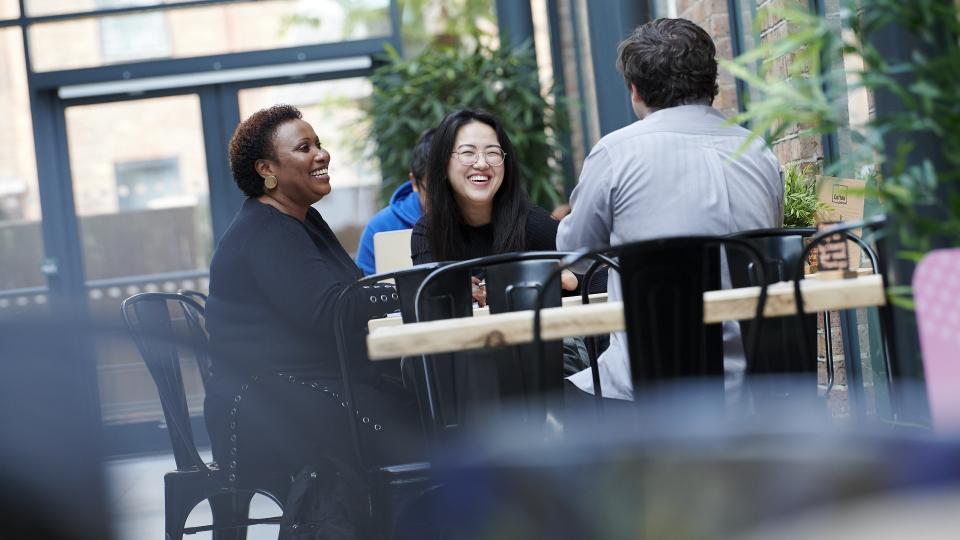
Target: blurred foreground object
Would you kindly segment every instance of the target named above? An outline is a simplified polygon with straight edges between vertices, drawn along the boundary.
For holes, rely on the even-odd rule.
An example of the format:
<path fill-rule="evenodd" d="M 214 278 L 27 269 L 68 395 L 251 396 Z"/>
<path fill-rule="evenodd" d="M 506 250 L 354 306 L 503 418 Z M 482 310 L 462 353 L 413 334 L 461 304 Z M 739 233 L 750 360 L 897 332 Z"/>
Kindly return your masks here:
<path fill-rule="evenodd" d="M 913 289 L 926 383 L 931 413 L 935 429 L 942 433 L 960 433 L 960 345 L 960 248 L 933 250 L 920 262 L 913 276 Z"/>
<path fill-rule="evenodd" d="M 936 523 L 952 533 L 960 529 L 960 515 L 936 498 L 941 494 L 954 501 L 960 489 L 960 441 L 937 439 L 927 432 L 887 428 L 841 430 L 832 426 L 817 399 L 800 405 L 774 401 L 754 402 L 752 414 L 731 416 L 702 399 L 697 385 L 675 387 L 633 407 L 607 408 L 602 416 L 586 410 L 585 415 L 566 419 L 552 433 L 536 433 L 501 424 L 454 448 L 435 465 L 445 492 L 439 497 L 436 518 L 454 538 L 539 538 L 668 539 L 672 540 L 736 538 L 763 527 L 764 534 L 755 538 L 800 538 L 780 525 L 814 510 L 857 519 L 870 521 L 890 516 L 891 503 L 898 510 L 902 525 L 913 520 L 921 524 Z M 938 502 L 928 508 L 903 502 L 916 495 Z M 865 507 L 864 502 L 879 497 L 896 502 Z M 804 538 L 839 537 L 827 535 L 809 535 Z"/>
<path fill-rule="evenodd" d="M 0 537 L 9 538 L 105 540 L 112 537 L 106 517 L 106 499 L 99 446 L 101 429 L 97 406 L 95 372 L 88 351 L 90 337 L 95 330 L 88 322 L 47 319 L 18 320 L 2 319 L 0 325 L 0 476 Z"/>

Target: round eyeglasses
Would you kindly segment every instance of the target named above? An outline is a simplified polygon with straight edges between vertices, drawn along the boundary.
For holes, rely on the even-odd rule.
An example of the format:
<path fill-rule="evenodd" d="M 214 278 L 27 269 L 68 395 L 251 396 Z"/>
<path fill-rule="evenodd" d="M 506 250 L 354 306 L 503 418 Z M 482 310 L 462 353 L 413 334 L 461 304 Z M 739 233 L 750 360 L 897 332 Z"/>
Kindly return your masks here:
<path fill-rule="evenodd" d="M 506 154 L 499 150 L 495 150 L 491 149 L 481 153 L 474 150 L 465 150 L 457 152 L 452 152 L 452 154 L 457 156 L 458 161 L 465 166 L 471 166 L 477 163 L 480 158 L 481 154 L 486 164 L 490 166 L 498 166 L 503 164 Z"/>

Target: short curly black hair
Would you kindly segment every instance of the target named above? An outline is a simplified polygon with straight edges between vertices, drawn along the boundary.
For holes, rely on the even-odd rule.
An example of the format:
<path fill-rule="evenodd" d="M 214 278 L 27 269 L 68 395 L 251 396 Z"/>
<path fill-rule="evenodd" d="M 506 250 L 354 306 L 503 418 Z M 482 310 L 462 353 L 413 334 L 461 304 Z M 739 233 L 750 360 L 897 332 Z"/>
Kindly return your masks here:
<path fill-rule="evenodd" d="M 264 194 L 264 181 L 255 168 L 256 161 L 260 159 L 274 159 L 273 139 L 278 127 L 289 120 L 302 119 L 302 114 L 296 107 L 289 105 L 276 105 L 268 108 L 259 110 L 238 125 L 231 139 L 228 147 L 230 166 L 235 181 L 240 189 L 249 197 L 258 197 Z"/>
<path fill-rule="evenodd" d="M 719 91 L 717 82 L 718 68 L 715 44 L 707 32 L 702 28 L 689 20 L 660 18 L 639 26 L 619 45 L 617 67 L 628 84 L 635 86 L 640 97 L 649 108 L 658 109 L 697 103 L 711 104 Z"/>

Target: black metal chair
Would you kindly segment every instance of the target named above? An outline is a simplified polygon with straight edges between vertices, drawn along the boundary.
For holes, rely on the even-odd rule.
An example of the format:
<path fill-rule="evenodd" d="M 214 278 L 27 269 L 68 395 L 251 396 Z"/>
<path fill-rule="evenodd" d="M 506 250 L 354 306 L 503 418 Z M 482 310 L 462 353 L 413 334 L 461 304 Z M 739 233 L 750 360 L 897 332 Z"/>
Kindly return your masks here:
<path fill-rule="evenodd" d="M 805 271 L 804 264 L 810 252 L 827 239 L 838 233 L 843 234 L 847 239 L 856 243 L 864 252 L 870 260 L 874 274 L 879 274 L 886 289 L 887 279 L 883 272 L 880 258 L 875 250 L 861 238 L 850 231 L 857 229 L 879 231 L 887 224 L 886 216 L 879 215 L 861 221 L 843 222 L 813 235 L 796 260 L 792 268 L 788 268 L 794 281 L 794 293 L 797 310 L 794 320 L 802 320 L 805 316 L 800 280 L 804 279 Z M 892 361 L 893 348 L 890 343 L 892 332 L 892 317 L 889 306 L 882 306 L 878 308 L 880 315 L 881 337 L 883 344 L 883 352 L 887 368 L 886 370 L 888 387 L 892 387 L 890 366 Z M 812 330 L 808 325 L 801 325 L 803 339 L 799 341 L 801 358 L 810 358 L 810 344 L 816 344 L 815 326 Z M 833 368 L 828 365 L 828 392 L 833 382 Z M 826 331 L 829 332 L 829 324 Z"/>
<path fill-rule="evenodd" d="M 261 493 L 274 501 L 281 508 L 289 482 L 287 478 L 278 479 L 274 482 L 264 481 L 264 485 L 251 485 L 230 480 L 231 471 L 213 462 L 207 463 L 199 455 L 194 440 L 182 377 L 181 352 L 188 352 L 195 357 L 207 358 L 205 334 L 201 325 L 204 309 L 196 300 L 177 293 L 152 292 L 134 295 L 124 300 L 121 307 L 123 320 L 145 363 L 157 388 L 175 457 L 176 469 L 164 475 L 165 503 L 165 535 L 168 540 L 180 540 L 183 535 L 212 530 L 215 540 L 244 540 L 247 526 L 259 524 L 279 524 L 280 517 L 249 519 L 249 505 L 254 494 Z M 213 517 L 212 525 L 185 528 L 186 520 L 193 508 L 205 499 L 209 501 Z M 172 309 L 178 316 L 171 316 Z"/>
<path fill-rule="evenodd" d="M 430 263 L 399 271 L 368 276 L 355 282 L 341 292 L 337 302 L 337 340 L 344 382 L 344 392 L 350 411 L 356 407 L 352 388 L 353 372 L 347 343 L 343 313 L 348 300 L 357 288 L 391 279 L 395 281 L 403 323 L 473 316 L 470 268 L 477 260 L 450 264 Z M 354 415 L 350 415 L 351 436 L 366 474 L 371 494 L 371 518 L 383 538 L 423 538 L 437 534 L 430 511 L 435 505 L 436 497 L 442 497 L 440 487 L 431 480 L 429 463 L 413 463 L 371 467 L 359 435 L 359 426 Z M 462 419 L 458 387 L 468 383 L 465 369 L 457 369 L 459 363 L 471 361 L 460 353 L 401 358 L 405 382 L 417 396 L 426 435 L 434 440 L 448 430 L 457 429 Z M 537 281 L 552 269 L 563 254 L 552 252 L 502 255 L 482 259 L 487 269 L 488 302 L 492 313 L 529 308 L 541 291 Z M 512 394 L 520 387 L 507 385 L 505 394 Z M 559 284 L 556 289 L 555 304 L 560 305 Z M 556 380 L 562 386 L 562 374 Z"/>
<path fill-rule="evenodd" d="M 357 363 L 367 362 L 363 351 L 351 350 L 348 344 L 345 322 L 348 305 L 358 289 L 389 280 L 394 280 L 403 323 L 415 322 L 414 294 L 424 277 L 438 267 L 438 262 L 401 270 L 364 277 L 344 288 L 338 296 L 336 304 L 336 326 L 337 346 L 344 386 L 344 394 L 349 420 L 348 424 L 354 447 L 370 493 L 370 518 L 378 538 L 424 538 L 429 536 L 431 520 L 426 516 L 424 501 L 438 488 L 432 483 L 429 463 L 423 462 L 379 465 L 371 465 L 359 435 L 358 417 L 348 412 L 357 409 L 353 386 Z M 385 362 L 400 362 L 404 382 L 415 394 L 423 388 L 419 382 L 415 363 L 405 358 Z M 449 302 L 441 302 L 437 307 L 442 308 Z"/>
<path fill-rule="evenodd" d="M 593 262 L 582 276 L 581 293 L 581 304 L 585 305 L 590 303 L 590 294 L 595 291 L 607 293 L 608 270 L 619 271 L 619 265 L 611 258 L 601 255 L 596 255 Z M 609 335 L 599 336 L 593 335 L 585 337 L 591 369 L 595 376 L 594 385 L 598 390 L 595 395 L 598 404 L 602 403 L 602 392 L 598 374 L 593 368 L 597 363 L 598 358 L 602 352 L 609 344 Z M 602 279 L 598 287 L 598 278 Z M 536 315 L 539 315 L 539 307 Z"/>
<path fill-rule="evenodd" d="M 549 413 L 558 413 L 562 404 L 563 376 L 563 359 L 560 342 L 549 343 L 543 358 L 538 358 L 534 345 L 513 346 L 422 357 L 424 381 L 431 399 L 429 421 L 432 425 L 432 436 L 441 439 L 472 423 L 474 418 L 486 418 L 507 406 L 512 419 L 526 422 L 533 426 L 544 424 Z M 423 280 L 416 297 L 417 321 L 438 320 L 438 312 L 430 309 L 430 304 L 436 305 L 438 298 L 457 297 L 458 316 L 472 316 L 472 310 L 463 304 L 470 301 L 470 277 L 473 270 L 484 269 L 488 306 L 491 314 L 533 309 L 541 296 L 548 307 L 561 306 L 561 291 L 559 282 L 545 287 L 546 280 L 561 259 L 570 254 L 561 252 L 519 252 L 495 255 L 451 263 L 435 270 Z M 447 288 L 436 287 L 441 280 L 447 281 Z"/>
<path fill-rule="evenodd" d="M 213 374 L 213 364 L 207 350 L 208 335 L 206 329 L 204 313 L 194 308 L 194 303 L 188 303 L 182 305 L 184 314 L 188 320 L 187 331 L 191 340 L 195 345 L 192 351 L 200 373 L 203 386 L 206 391 Z M 176 292 L 191 299 L 202 308 L 206 306 L 207 295 L 198 291 L 186 289 L 181 289 Z"/>
<path fill-rule="evenodd" d="M 814 313 L 802 318 L 802 324 L 809 327 L 805 330 L 797 327 L 798 319 L 790 317 L 773 318 L 765 321 L 763 334 L 759 338 L 757 348 L 748 359 L 749 375 L 790 375 L 794 377 L 813 378 L 809 388 L 814 392 L 816 388 L 817 366 L 816 360 L 801 355 L 802 348 L 797 341 L 813 337 L 813 341 L 806 344 L 808 349 L 816 346 L 816 333 L 817 318 Z M 772 229 L 753 230 L 735 234 L 730 237 L 743 239 L 755 245 L 762 255 L 767 268 L 766 279 L 767 285 L 790 279 L 792 272 L 804 249 L 804 239 L 816 234 L 816 230 L 812 228 Z M 759 286 L 758 278 L 750 263 L 740 252 L 728 254 L 731 282 L 732 287 Z M 739 324 L 745 334 L 750 331 L 750 321 L 744 321 Z"/>
<path fill-rule="evenodd" d="M 188 297 L 192 299 L 202 306 L 206 307 L 205 306 L 207 299 L 207 295 L 199 291 L 188 289 L 178 289 L 177 293 Z"/>
<path fill-rule="evenodd" d="M 789 375 L 795 379 L 813 378 L 812 384 L 802 385 L 813 389 L 816 385 L 817 367 L 816 358 L 806 357 L 804 351 L 815 350 L 817 318 L 816 314 L 808 314 L 803 318 L 805 329 L 798 326 L 798 318 L 776 318 L 766 321 L 756 354 L 748 360 L 751 375 Z M 802 266 L 807 258 L 803 255 L 806 240 L 817 234 L 816 228 L 751 229 L 731 236 L 752 242 L 762 252 L 768 269 L 768 284 L 792 279 L 794 270 L 798 263 Z M 758 282 L 748 263 L 735 255 L 730 258 L 731 279 L 735 287 L 756 286 Z M 840 232 L 862 249 L 873 265 L 873 271 L 877 272 L 878 258 L 875 251 L 861 238 L 848 229 Z M 827 395 L 833 386 L 835 376 L 832 340 L 825 339 L 825 348 L 827 383 Z M 827 311 L 824 315 L 824 328 L 830 328 L 831 315 Z M 747 332 L 750 322 L 741 322 L 741 327 Z M 807 339 L 801 346 L 800 339 Z"/>
<path fill-rule="evenodd" d="M 570 253 L 560 261 L 545 278 L 543 286 L 548 287 L 556 280 L 560 278 L 562 271 L 572 266 L 582 259 L 589 259 L 593 261 L 581 277 L 581 304 L 586 305 L 590 303 L 590 294 L 594 288 L 595 278 L 601 274 L 606 281 L 608 269 L 619 271 L 619 264 L 613 259 L 603 254 L 582 250 L 578 252 Z M 585 336 L 592 379 L 595 399 L 598 407 L 602 408 L 602 389 L 599 371 L 598 359 L 600 352 L 599 340 L 607 336 Z M 541 311 L 545 306 L 545 297 L 542 295 L 535 299 L 533 307 L 534 311 L 532 348 L 536 353 L 539 362 L 545 355 L 541 331 Z M 606 291 L 606 282 L 602 289 Z"/>
<path fill-rule="evenodd" d="M 722 397 L 723 349 L 721 324 L 704 324 L 703 292 L 721 288 L 721 248 L 740 249 L 753 263 L 762 283 L 751 331 L 743 340 L 749 357 L 756 348 L 763 323 L 763 312 L 767 297 L 765 264 L 760 253 L 752 244 L 736 238 L 705 236 L 693 236 L 656 239 L 578 253 L 565 259 L 550 279 L 556 279 L 562 269 L 573 265 L 582 260 L 599 256 L 616 257 L 621 281 L 629 362 L 634 389 L 653 387 L 681 378 L 697 378 L 716 381 L 717 398 Z M 534 340 L 540 341 L 541 331 L 539 305 L 535 315 Z M 592 370 L 596 388 L 599 380 L 599 369 L 595 362 Z"/>

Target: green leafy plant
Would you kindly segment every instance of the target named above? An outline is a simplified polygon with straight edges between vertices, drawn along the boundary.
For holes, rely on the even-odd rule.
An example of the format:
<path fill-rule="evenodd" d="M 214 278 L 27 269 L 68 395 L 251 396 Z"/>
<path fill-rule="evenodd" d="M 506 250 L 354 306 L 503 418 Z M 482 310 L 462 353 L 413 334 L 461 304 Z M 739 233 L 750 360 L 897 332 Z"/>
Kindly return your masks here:
<path fill-rule="evenodd" d="M 810 171 L 811 165 L 804 167 L 796 162 L 785 167 L 784 174 L 784 227 L 813 227 L 816 222 L 817 215 L 830 209 L 829 206 L 819 201 L 817 197 L 815 176 Z"/>
<path fill-rule="evenodd" d="M 428 128 L 436 126 L 445 115 L 458 108 L 479 108 L 494 114 L 500 119 L 516 148 L 522 176 L 532 200 L 548 207 L 560 200 L 558 185 L 562 184 L 559 159 L 563 151 L 558 136 L 565 125 L 563 107 L 548 102 L 538 91 L 536 61 L 532 46 L 528 46 L 492 50 L 481 45 L 472 50 L 449 48 L 428 48 L 412 59 L 405 60 L 394 50 L 388 48 L 388 62 L 373 73 L 374 92 L 370 104 L 371 134 L 384 178 L 382 193 L 384 199 L 407 178 L 410 153 L 420 133 Z"/>
<path fill-rule="evenodd" d="M 956 190 L 960 175 L 960 109 L 957 105 L 957 90 L 960 86 L 960 20 L 956 3 L 939 0 L 844 0 L 838 21 L 818 16 L 793 0 L 784 7 L 767 8 L 757 16 L 758 21 L 770 21 L 772 16 L 785 20 L 789 31 L 782 38 L 771 40 L 731 61 L 721 62 L 725 69 L 748 83 L 758 96 L 732 121 L 749 123 L 756 136 L 774 140 L 799 124 L 801 137 L 818 137 L 846 124 L 847 93 L 859 89 L 886 93 L 899 103 L 898 112 L 871 117 L 861 131 L 852 133 L 852 147 L 827 169 L 827 174 L 842 175 L 843 171 L 860 170 L 869 163 L 884 172 L 879 181 L 868 185 L 869 196 L 878 197 L 885 211 L 896 219 L 903 257 L 917 260 L 934 245 L 960 245 L 960 193 Z M 894 23 L 920 44 L 900 59 L 885 58 L 873 43 L 880 30 Z M 939 140 L 938 155 L 920 154 L 914 141 L 924 138 Z M 852 74 L 843 70 L 844 55 L 859 56 L 864 68 Z M 777 64 L 786 66 L 786 76 L 771 76 L 770 67 Z M 893 150 L 888 150 L 893 140 L 898 141 Z"/>

